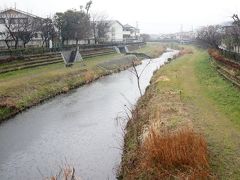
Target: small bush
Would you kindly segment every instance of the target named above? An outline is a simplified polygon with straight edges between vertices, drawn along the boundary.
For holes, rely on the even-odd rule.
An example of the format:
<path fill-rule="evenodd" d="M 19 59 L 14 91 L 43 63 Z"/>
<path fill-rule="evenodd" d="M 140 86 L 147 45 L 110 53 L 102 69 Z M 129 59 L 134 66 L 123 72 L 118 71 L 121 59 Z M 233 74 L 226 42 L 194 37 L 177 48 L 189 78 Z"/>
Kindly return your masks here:
<path fill-rule="evenodd" d="M 44 178 L 47 180 L 80 180 L 80 178 L 76 177 L 75 174 L 75 169 L 69 166 L 65 166 L 64 168 L 61 168 L 57 175 L 49 177 L 50 178 Z"/>
<path fill-rule="evenodd" d="M 148 177 L 154 174 L 153 178 L 171 178 L 173 177 L 188 178 L 192 179 L 206 177 L 210 176 L 209 169 L 209 165 L 207 155 L 207 145 L 203 136 L 196 133 L 191 130 L 180 130 L 176 132 L 161 134 L 157 133 L 153 130 L 151 130 L 150 134 L 145 140 L 140 150 L 142 160 L 140 167 L 141 171 L 145 171 Z"/>
<path fill-rule="evenodd" d="M 218 50 L 213 49 L 209 49 L 208 51 L 209 55 L 217 61 L 223 63 L 224 63 L 224 64 L 237 69 L 240 69 L 240 64 L 232 61 L 222 56 Z"/>

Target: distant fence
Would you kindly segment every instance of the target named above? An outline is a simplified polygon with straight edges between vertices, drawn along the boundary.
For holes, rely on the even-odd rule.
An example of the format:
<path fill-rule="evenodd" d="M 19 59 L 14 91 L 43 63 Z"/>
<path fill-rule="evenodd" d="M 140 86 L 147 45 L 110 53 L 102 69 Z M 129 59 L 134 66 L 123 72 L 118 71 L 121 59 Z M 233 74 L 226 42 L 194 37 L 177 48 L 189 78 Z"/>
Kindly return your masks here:
<path fill-rule="evenodd" d="M 225 57 L 235 61 L 239 63 L 240 63 L 240 53 L 238 53 L 226 50 L 222 49 L 220 49 L 221 54 Z"/>
<path fill-rule="evenodd" d="M 71 49 L 76 48 L 76 45 L 68 45 L 64 46 L 60 46 L 54 47 L 51 49 L 43 47 L 30 47 L 24 48 L 12 49 L 0 50 L 0 56 L 20 56 L 34 54 L 41 54 L 51 52 L 58 52 L 63 50 L 67 50 Z M 120 42 L 116 43 L 112 43 L 96 44 L 92 44 L 78 45 L 80 49 L 84 50 L 85 49 L 103 48 L 116 46 L 129 45 L 144 45 L 147 43 L 143 42 L 135 42 L 127 43 Z"/>

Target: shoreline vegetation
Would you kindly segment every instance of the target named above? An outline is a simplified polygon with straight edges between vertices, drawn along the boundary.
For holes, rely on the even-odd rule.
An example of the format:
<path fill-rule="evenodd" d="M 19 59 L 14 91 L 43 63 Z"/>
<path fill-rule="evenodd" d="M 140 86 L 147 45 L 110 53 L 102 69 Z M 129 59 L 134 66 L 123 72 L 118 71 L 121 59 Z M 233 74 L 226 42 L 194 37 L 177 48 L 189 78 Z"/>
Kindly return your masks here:
<path fill-rule="evenodd" d="M 76 63 L 73 67 L 65 68 L 63 63 L 56 64 L 40 67 L 15 71 L 3 74 L 0 75 L 0 123 L 14 116 L 23 111 L 39 104 L 58 95 L 69 92 L 71 90 L 92 82 L 104 76 L 124 70 L 131 67 L 133 61 L 137 64 L 142 63 L 134 55 L 112 54 L 111 55 L 107 55 L 95 57 Z M 140 49 L 140 51 L 152 57 L 158 57 L 165 51 L 165 47 L 158 44 L 148 44 Z"/>
<path fill-rule="evenodd" d="M 216 69 L 212 64 L 206 51 L 189 46 L 185 46 L 185 51 L 182 56 L 162 67 L 155 72 L 150 84 L 145 93 L 139 100 L 132 112 L 132 116 L 127 125 L 125 134 L 122 161 L 117 179 L 169 179 L 173 178 L 204 179 L 240 179 L 240 163 L 239 159 L 240 155 L 240 133 L 239 129 L 240 121 L 240 99 L 239 90 L 218 74 Z"/>

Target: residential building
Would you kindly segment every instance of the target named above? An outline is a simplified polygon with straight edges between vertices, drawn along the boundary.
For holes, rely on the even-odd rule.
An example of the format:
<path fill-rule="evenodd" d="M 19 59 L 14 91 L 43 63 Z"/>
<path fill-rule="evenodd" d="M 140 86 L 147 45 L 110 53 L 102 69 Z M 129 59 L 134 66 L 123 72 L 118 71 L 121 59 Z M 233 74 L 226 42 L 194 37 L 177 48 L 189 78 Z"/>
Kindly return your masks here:
<path fill-rule="evenodd" d="M 110 20 L 110 24 L 109 33 L 108 31 L 106 41 L 109 42 L 123 42 L 123 32 L 124 28 L 122 24 L 118 21 L 116 20 L 112 20 L 111 22 Z"/>
<path fill-rule="evenodd" d="M 132 42 L 141 40 L 140 39 L 140 29 L 132 26 L 128 24 L 127 24 L 125 25 L 124 26 L 123 31 L 123 35 L 124 41 L 128 42 L 130 41 Z"/>
<path fill-rule="evenodd" d="M 234 42 L 234 38 L 233 40 L 231 36 L 232 32 L 233 32 L 240 34 L 240 27 L 239 27 L 232 22 L 231 21 L 225 22 L 221 24 L 223 33 L 227 35 L 222 39 L 222 44 L 221 42 L 220 48 L 223 49 L 237 53 L 240 53 L 240 48 L 239 43 Z"/>
<path fill-rule="evenodd" d="M 175 34 L 176 36 L 176 40 L 183 44 L 188 43 L 189 43 L 195 40 L 196 36 L 196 33 L 193 31 L 182 31 L 184 32 L 180 32 Z"/>
<path fill-rule="evenodd" d="M 6 41 L 8 42 L 9 46 L 14 46 L 15 44 L 11 36 L 7 33 L 5 24 L 10 25 L 11 25 L 13 33 L 17 33 L 15 32 L 20 31 L 22 30 L 19 28 L 24 27 L 19 25 L 24 24 L 25 24 L 31 20 L 36 19 L 43 19 L 35 15 L 17 9 L 9 8 L 10 9 L 6 9 L 0 12 L 0 48 L 6 48 L 7 46 Z M 34 36 L 30 42 L 26 44 L 28 45 L 26 46 L 41 46 L 42 44 L 41 32 L 36 32 L 34 35 Z M 23 46 L 23 42 L 20 40 L 19 39 L 18 46 Z"/>
<path fill-rule="evenodd" d="M 108 21 L 103 21 L 109 24 L 109 29 L 105 36 L 106 37 L 101 37 L 99 40 L 100 43 L 123 42 L 123 25 L 117 20 L 106 20 Z M 93 44 L 95 43 L 94 36 L 94 32 L 91 32 L 88 38 L 84 40 L 81 40 L 77 43 L 82 44 Z M 76 44 L 76 40 L 69 40 L 64 42 L 66 46 L 67 45 L 72 45 Z M 99 22 L 95 22 L 96 24 Z M 96 30 L 97 32 L 97 29 Z"/>

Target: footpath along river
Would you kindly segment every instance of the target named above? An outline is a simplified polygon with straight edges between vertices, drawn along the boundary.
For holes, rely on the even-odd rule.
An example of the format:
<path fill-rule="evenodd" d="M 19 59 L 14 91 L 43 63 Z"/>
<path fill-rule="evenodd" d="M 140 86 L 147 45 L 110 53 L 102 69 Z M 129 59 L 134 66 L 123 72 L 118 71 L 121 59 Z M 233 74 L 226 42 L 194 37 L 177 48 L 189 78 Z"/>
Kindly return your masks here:
<path fill-rule="evenodd" d="M 119 123 L 115 117 L 125 117 L 126 106 L 131 108 L 131 104 L 135 104 L 140 95 L 137 86 L 136 77 L 128 69 L 119 73 L 104 77 L 88 85 L 83 86 L 67 94 L 61 95 L 45 103 L 30 109 L 5 122 L 0 125 L 0 179 L 7 180 L 28 180 L 43 179 L 43 177 L 54 175 L 58 172 L 60 166 L 67 164 L 74 166 L 76 170 L 76 175 L 84 180 L 97 180 L 116 179 L 116 170 L 121 160 L 121 147 L 123 143 L 122 129 L 126 122 Z M 143 92 L 148 85 L 154 71 L 166 62 L 168 58 L 171 58 L 177 51 L 165 52 L 161 57 L 152 60 L 145 70 L 141 78 L 141 87 Z M 136 67 L 139 72 L 145 67 L 149 60 L 144 60 L 142 64 Z"/>

